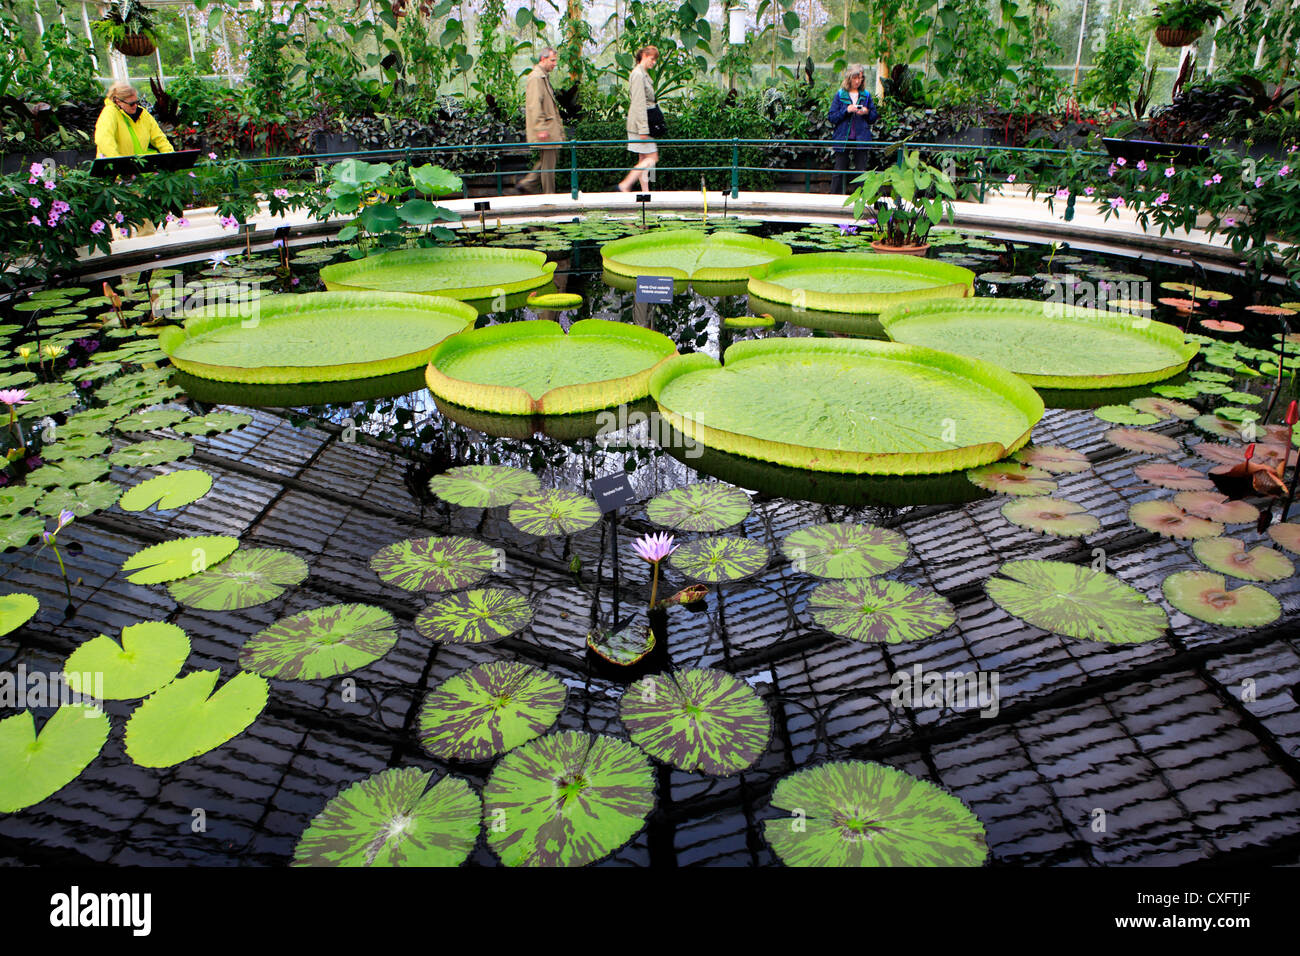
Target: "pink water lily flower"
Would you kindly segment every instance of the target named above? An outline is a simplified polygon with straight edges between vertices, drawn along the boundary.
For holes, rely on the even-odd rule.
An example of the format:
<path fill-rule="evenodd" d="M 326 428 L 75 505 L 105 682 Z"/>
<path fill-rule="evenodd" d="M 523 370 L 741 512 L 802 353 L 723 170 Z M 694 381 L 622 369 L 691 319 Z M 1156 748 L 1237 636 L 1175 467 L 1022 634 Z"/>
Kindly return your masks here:
<path fill-rule="evenodd" d="M 28 392 L 24 389 L 4 389 L 0 391 L 0 402 L 12 407 L 18 405 L 31 403 L 27 396 Z"/>
<path fill-rule="evenodd" d="M 676 549 L 673 536 L 666 533 L 645 535 L 633 543 L 633 549 L 643 560 L 656 565 Z"/>

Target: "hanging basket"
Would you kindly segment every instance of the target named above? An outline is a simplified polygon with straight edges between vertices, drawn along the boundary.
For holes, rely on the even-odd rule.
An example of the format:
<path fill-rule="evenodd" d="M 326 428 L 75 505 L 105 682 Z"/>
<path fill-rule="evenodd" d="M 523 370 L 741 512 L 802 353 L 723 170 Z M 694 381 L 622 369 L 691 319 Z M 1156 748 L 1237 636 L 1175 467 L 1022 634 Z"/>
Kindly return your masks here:
<path fill-rule="evenodd" d="M 113 42 L 112 46 L 126 57 L 143 57 L 152 55 L 156 49 L 154 41 L 144 34 L 128 34 L 121 39 Z"/>
<path fill-rule="evenodd" d="M 1165 26 L 1157 27 L 1155 34 L 1157 42 L 1166 47 L 1173 48 L 1179 48 L 1184 47 L 1192 43 L 1201 35 L 1203 28 L 1189 28 L 1177 29 Z"/>

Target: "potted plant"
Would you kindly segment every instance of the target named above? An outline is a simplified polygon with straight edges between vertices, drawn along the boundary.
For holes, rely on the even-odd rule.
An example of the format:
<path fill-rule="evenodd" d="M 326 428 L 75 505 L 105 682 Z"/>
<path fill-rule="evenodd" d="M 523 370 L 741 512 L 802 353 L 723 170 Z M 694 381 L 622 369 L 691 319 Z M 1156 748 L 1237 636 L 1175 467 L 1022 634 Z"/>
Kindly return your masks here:
<path fill-rule="evenodd" d="M 108 6 L 103 17 L 92 24 L 92 32 L 124 55 L 130 57 L 149 56 L 155 52 L 159 37 L 149 12 L 140 0 L 121 0 Z"/>
<path fill-rule="evenodd" d="M 1151 18 L 1157 40 L 1162 46 L 1174 48 L 1187 46 L 1199 37 L 1208 23 L 1223 15 L 1223 10 L 1220 4 L 1206 0 L 1167 0 L 1157 4 Z"/>
<path fill-rule="evenodd" d="M 860 220 L 869 206 L 873 209 L 879 238 L 871 243 L 877 251 L 920 255 L 924 255 L 929 247 L 927 240 L 930 230 L 945 218 L 952 219 L 956 190 L 949 176 L 936 167 L 922 161 L 918 150 L 903 152 L 898 163 L 888 169 L 864 173 L 855 182 L 861 185 L 845 199 L 845 205 L 852 205 L 855 218 Z"/>

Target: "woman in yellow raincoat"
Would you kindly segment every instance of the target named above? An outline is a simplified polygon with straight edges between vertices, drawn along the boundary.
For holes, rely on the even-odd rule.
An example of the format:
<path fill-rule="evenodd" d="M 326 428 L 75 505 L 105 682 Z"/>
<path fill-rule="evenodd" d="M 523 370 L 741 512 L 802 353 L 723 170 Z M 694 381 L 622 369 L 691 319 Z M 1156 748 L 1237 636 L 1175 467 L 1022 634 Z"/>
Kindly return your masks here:
<path fill-rule="evenodd" d="M 98 158 L 107 158 L 156 152 L 161 153 L 174 151 L 155 119 L 140 105 L 138 93 L 134 87 L 124 82 L 116 82 L 107 91 L 104 107 L 97 121 L 94 135 Z"/>

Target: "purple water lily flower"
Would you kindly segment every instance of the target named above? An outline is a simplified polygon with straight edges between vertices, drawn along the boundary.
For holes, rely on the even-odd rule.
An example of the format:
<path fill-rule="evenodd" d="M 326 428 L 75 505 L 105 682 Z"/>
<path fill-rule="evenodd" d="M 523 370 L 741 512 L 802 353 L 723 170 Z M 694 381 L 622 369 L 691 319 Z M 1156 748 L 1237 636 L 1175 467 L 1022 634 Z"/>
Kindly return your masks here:
<path fill-rule="evenodd" d="M 648 534 L 633 542 L 633 549 L 645 561 L 656 564 L 668 556 L 675 550 L 674 537 L 666 533 Z"/>
<path fill-rule="evenodd" d="M 855 235 L 859 229 L 856 224 L 839 224 L 839 229 L 842 235 Z"/>

